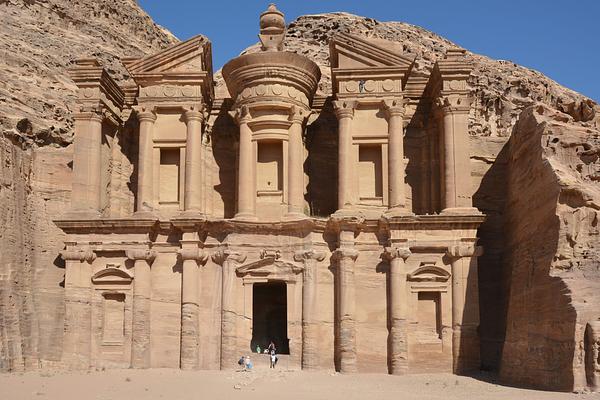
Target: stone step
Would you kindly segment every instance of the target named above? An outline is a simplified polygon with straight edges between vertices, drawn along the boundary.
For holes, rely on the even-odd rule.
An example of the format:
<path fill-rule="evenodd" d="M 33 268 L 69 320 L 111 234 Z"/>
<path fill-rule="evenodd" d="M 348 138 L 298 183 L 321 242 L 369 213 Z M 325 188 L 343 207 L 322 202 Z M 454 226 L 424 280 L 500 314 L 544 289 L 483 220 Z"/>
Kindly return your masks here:
<path fill-rule="evenodd" d="M 270 356 L 267 354 L 260 354 L 254 353 L 250 355 L 254 368 L 261 369 L 270 369 Z M 289 369 L 289 355 L 281 354 L 277 354 L 278 360 L 276 367 L 278 369 L 282 369 L 286 370 Z"/>

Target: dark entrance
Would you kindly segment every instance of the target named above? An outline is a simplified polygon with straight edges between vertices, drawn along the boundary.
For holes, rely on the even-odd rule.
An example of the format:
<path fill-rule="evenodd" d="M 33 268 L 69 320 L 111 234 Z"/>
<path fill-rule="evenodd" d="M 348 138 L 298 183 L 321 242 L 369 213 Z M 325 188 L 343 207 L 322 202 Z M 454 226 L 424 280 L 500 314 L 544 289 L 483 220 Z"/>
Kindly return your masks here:
<path fill-rule="evenodd" d="M 287 301 L 286 284 L 283 282 L 269 282 L 267 283 L 254 283 L 253 288 L 253 335 L 251 343 L 251 350 L 256 351 L 257 344 L 263 350 L 273 341 L 279 354 L 289 354 L 289 341 L 287 333 Z"/>

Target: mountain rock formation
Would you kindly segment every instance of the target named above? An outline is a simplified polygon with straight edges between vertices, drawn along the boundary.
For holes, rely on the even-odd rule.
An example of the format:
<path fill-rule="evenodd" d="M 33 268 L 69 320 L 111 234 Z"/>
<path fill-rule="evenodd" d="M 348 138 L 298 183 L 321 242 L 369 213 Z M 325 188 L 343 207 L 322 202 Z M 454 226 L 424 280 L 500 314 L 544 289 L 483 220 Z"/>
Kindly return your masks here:
<path fill-rule="evenodd" d="M 600 107 L 594 101 L 563 87 L 538 72 L 514 64 L 468 53 L 475 67 L 470 82 L 473 100 L 470 118 L 470 136 L 474 205 L 488 216 L 478 233 L 485 253 L 480 259 L 482 367 L 499 371 L 505 382 L 560 390 L 577 390 L 586 387 L 586 351 L 593 339 L 586 336 L 586 324 L 600 318 L 600 243 L 598 239 L 600 212 Z M 170 33 L 153 23 L 133 0 L 78 1 L 48 0 L 0 0 L 0 15 L 4 16 L 0 41 L 0 121 L 0 149 L 0 370 L 20 370 L 60 365 L 60 347 L 54 344 L 62 340 L 62 262 L 58 256 L 63 237 L 52 221 L 69 203 L 72 130 L 71 110 L 75 87 L 65 73 L 76 57 L 98 56 L 119 81 L 128 79 L 117 58 L 153 52 L 176 41 Z M 328 40 L 339 31 L 395 42 L 398 50 L 417 58 L 416 70 L 425 77 L 453 43 L 422 28 L 402 22 L 383 22 L 343 13 L 302 16 L 288 25 L 286 49 L 311 57 L 321 68 L 320 94 L 331 94 Z M 225 85 L 218 72 L 215 77 L 217 95 L 227 96 Z M 257 51 L 255 45 L 245 51 Z"/>

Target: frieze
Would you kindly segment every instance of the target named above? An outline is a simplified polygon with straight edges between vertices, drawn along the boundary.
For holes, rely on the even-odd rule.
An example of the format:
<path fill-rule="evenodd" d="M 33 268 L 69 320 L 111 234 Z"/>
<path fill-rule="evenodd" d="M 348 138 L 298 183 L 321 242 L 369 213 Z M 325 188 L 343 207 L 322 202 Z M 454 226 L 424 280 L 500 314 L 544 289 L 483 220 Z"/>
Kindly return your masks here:
<path fill-rule="evenodd" d="M 236 101 L 239 102 L 244 102 L 252 100 L 259 100 L 266 97 L 288 98 L 294 102 L 298 102 L 307 106 L 309 105 L 309 100 L 306 94 L 292 86 L 285 86 L 276 82 L 275 84 L 260 84 L 253 86 L 247 87 L 240 92 Z"/>
<path fill-rule="evenodd" d="M 153 85 L 155 86 L 140 87 L 139 96 L 141 98 L 178 98 L 201 97 L 201 86 L 182 85 Z"/>
<path fill-rule="evenodd" d="M 401 92 L 401 84 L 400 80 L 386 79 L 377 80 L 369 79 L 367 80 L 357 80 L 339 81 L 339 94 L 367 94 L 386 93 Z"/>

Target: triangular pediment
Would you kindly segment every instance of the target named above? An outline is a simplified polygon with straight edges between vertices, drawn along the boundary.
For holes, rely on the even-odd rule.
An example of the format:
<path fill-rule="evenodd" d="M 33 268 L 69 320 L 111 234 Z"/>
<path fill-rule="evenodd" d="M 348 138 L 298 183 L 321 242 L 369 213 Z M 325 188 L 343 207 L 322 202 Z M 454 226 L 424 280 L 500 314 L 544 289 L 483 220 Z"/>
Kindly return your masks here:
<path fill-rule="evenodd" d="M 335 69 L 356 69 L 396 67 L 406 71 L 410 69 L 413 63 L 414 59 L 406 56 L 398 52 L 391 49 L 395 43 L 391 42 L 387 46 L 381 41 L 376 41 L 345 33 L 334 36 L 330 43 L 330 59 L 331 67 Z"/>
<path fill-rule="evenodd" d="M 149 75 L 156 76 L 187 73 L 190 74 L 207 74 L 212 76 L 212 72 L 211 45 L 209 40 L 201 34 L 186 41 L 174 45 L 160 52 L 142 58 L 134 59 L 124 59 L 123 63 L 134 79 Z"/>

